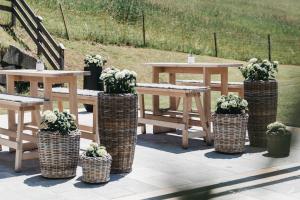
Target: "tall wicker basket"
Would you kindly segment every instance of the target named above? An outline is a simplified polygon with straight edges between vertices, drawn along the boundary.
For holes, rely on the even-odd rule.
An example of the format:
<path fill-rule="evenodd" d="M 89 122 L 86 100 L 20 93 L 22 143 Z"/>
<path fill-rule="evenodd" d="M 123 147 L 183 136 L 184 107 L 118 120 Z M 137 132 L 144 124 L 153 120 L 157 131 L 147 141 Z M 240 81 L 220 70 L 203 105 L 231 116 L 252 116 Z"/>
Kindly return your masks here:
<path fill-rule="evenodd" d="M 244 81 L 245 98 L 248 102 L 249 112 L 249 116 L 248 133 L 251 146 L 260 147 L 266 147 L 267 142 L 266 135 L 267 125 L 276 121 L 277 110 L 278 94 L 278 84 L 276 80 L 272 80 L 268 81 Z"/>
<path fill-rule="evenodd" d="M 84 152 L 80 157 L 80 163 L 82 167 L 83 172 L 82 181 L 89 183 L 105 183 L 109 181 L 110 179 L 110 174 L 112 159 L 110 155 L 103 157 L 88 157 Z"/>
<path fill-rule="evenodd" d="M 214 146 L 216 151 L 224 153 L 240 153 L 244 152 L 245 148 L 245 140 L 247 128 L 248 118 L 248 114 L 213 114 L 212 118 L 213 122 L 214 136 Z"/>
<path fill-rule="evenodd" d="M 105 146 L 108 152 L 112 157 L 111 173 L 126 173 L 131 172 L 134 157 L 135 149 L 137 138 L 137 121 L 138 117 L 137 112 L 137 95 L 133 94 L 110 94 L 100 93 L 98 101 L 98 123 L 100 138 L 101 145 Z"/>
<path fill-rule="evenodd" d="M 38 133 L 38 147 L 40 164 L 41 172 L 42 176 L 48 178 L 68 178 L 76 176 L 76 170 L 78 163 L 79 159 L 80 139 L 80 131 L 75 131 L 68 135 L 62 135 L 58 133 L 47 132 L 43 131 Z"/>

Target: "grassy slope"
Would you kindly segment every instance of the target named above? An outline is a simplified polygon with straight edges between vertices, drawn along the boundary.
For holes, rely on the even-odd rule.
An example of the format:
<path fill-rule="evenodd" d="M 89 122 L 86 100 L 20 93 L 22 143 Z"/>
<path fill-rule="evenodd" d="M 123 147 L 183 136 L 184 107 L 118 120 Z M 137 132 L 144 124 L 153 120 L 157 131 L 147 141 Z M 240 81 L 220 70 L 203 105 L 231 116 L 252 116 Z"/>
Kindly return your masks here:
<path fill-rule="evenodd" d="M 274 53 L 273 58 L 285 63 L 300 63 L 300 49 L 299 45 L 300 23 L 300 1 L 296 0 L 253 0 L 249 1 L 241 0 L 189 0 L 185 1 L 179 0 L 144 0 L 143 8 L 146 14 L 146 26 L 148 47 L 159 49 L 182 51 L 188 52 L 191 49 L 198 53 L 206 55 L 213 55 L 212 33 L 217 31 L 219 39 L 219 53 L 220 57 L 230 58 L 244 60 L 254 56 L 267 57 L 266 36 L 269 32 L 272 36 Z M 128 26 L 123 23 L 118 23 L 111 16 L 113 12 L 106 12 L 107 7 L 103 4 L 110 0 L 62 0 L 65 10 L 66 19 L 70 30 L 70 34 L 73 39 L 83 40 L 89 40 L 111 44 L 131 44 L 137 46 L 141 45 L 142 39 L 140 19 L 136 24 L 132 24 Z M 28 0 L 33 8 L 45 19 L 45 22 L 50 31 L 58 36 L 64 35 L 64 29 L 58 7 L 57 0 Z M 122 2 L 131 2 L 128 0 Z"/>

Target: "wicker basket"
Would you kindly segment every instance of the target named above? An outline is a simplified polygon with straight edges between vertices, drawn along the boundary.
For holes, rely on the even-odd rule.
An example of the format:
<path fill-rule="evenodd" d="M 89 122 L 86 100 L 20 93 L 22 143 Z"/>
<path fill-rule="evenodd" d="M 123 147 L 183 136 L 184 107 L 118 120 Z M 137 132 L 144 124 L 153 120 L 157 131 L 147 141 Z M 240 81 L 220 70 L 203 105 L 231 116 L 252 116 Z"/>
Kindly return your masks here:
<path fill-rule="evenodd" d="M 247 128 L 248 118 L 248 114 L 213 114 L 212 118 L 213 122 L 214 136 L 214 146 L 216 151 L 224 153 L 240 153 L 244 152 L 245 148 L 245 140 Z"/>
<path fill-rule="evenodd" d="M 110 155 L 109 155 L 105 157 L 88 157 L 84 152 L 80 157 L 80 163 L 82 167 L 83 172 L 82 181 L 89 183 L 105 183 L 109 181 L 110 179 L 110 174 L 112 159 Z"/>
<path fill-rule="evenodd" d="M 38 147 L 40 164 L 41 172 L 42 176 L 48 178 L 68 178 L 76 176 L 76 170 L 78 163 L 79 158 L 80 140 L 80 131 L 75 131 L 68 135 L 62 135 L 58 133 L 46 132 L 38 132 Z"/>
<path fill-rule="evenodd" d="M 137 95 L 131 94 L 114 94 L 116 95 L 100 93 L 98 101 L 98 122 L 100 138 L 101 145 L 105 146 L 108 152 L 112 157 L 111 173 L 126 173 L 131 172 L 134 157 L 135 149 L 137 138 L 137 121 L 138 117 L 137 112 Z"/>
<path fill-rule="evenodd" d="M 251 146 L 262 147 L 266 147 L 267 142 L 266 135 L 267 125 L 276 121 L 277 110 L 278 94 L 278 84 L 275 80 L 268 81 L 244 81 L 245 93 L 245 98 L 248 102 L 249 112 L 249 116 L 248 133 Z"/>

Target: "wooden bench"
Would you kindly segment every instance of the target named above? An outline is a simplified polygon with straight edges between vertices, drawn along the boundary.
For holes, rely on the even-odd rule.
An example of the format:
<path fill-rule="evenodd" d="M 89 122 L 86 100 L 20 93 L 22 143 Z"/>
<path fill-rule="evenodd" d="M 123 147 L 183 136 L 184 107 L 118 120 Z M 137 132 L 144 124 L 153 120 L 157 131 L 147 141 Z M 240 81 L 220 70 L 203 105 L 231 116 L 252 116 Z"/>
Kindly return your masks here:
<path fill-rule="evenodd" d="M 244 86 L 243 82 L 229 82 L 228 85 L 228 91 L 231 92 L 236 92 L 238 93 L 240 97 L 244 97 Z M 195 80 L 177 80 L 176 83 L 177 85 L 190 86 L 203 86 L 203 81 Z M 221 91 L 221 82 L 219 81 L 212 81 L 210 87 L 211 90 L 214 91 Z"/>
<path fill-rule="evenodd" d="M 0 108 L 6 109 L 10 111 L 16 111 L 18 114 L 17 126 L 13 121 L 14 126 L 9 129 L 0 128 L 0 135 L 5 136 L 10 138 L 6 139 L 0 136 L 0 145 L 6 146 L 11 149 L 15 149 L 16 153 L 15 154 L 15 171 L 20 171 L 22 166 L 22 160 L 26 160 L 31 159 L 38 158 L 38 152 L 28 152 L 24 153 L 24 150 L 27 144 L 31 145 L 32 144 L 36 144 L 37 140 L 36 133 L 32 132 L 32 135 L 23 132 L 25 128 L 24 121 L 24 112 L 29 111 L 33 112 L 35 117 L 36 125 L 39 126 L 40 122 L 40 106 L 48 103 L 44 99 L 13 95 L 5 94 L 0 94 Z M 22 143 L 27 140 L 30 143 Z"/>
<path fill-rule="evenodd" d="M 209 118 L 205 115 L 201 99 L 201 93 L 209 91 L 209 88 L 205 87 L 187 86 L 182 86 L 167 84 L 156 84 L 138 83 L 136 89 L 139 96 L 140 114 L 138 121 L 142 126 L 142 133 L 145 134 L 146 130 L 145 124 L 149 124 L 162 127 L 173 128 L 182 130 L 182 147 L 187 149 L 188 145 L 188 140 L 189 136 L 188 129 L 193 125 L 201 126 L 203 129 L 205 139 L 208 144 L 212 144 L 212 136 L 210 130 Z M 154 95 L 165 96 L 181 98 L 183 99 L 183 112 L 175 111 L 171 111 L 172 113 L 167 113 L 166 115 L 162 113 L 158 115 L 150 114 L 146 114 L 145 111 L 144 95 L 149 95 Z M 198 120 L 192 119 L 190 113 L 192 109 L 192 99 L 194 99 L 196 103 L 197 110 Z"/>
<path fill-rule="evenodd" d="M 81 138 L 89 139 L 95 142 L 99 142 L 98 136 L 97 131 L 98 133 L 97 122 L 98 114 L 97 109 L 93 109 L 93 123 L 92 127 L 84 125 L 79 125 L 79 129 L 81 130 Z M 99 96 L 100 91 L 77 89 L 77 97 L 78 103 L 87 104 L 93 105 L 93 107 L 97 108 L 98 94 Z M 68 101 L 69 97 L 69 88 L 58 87 L 56 88 L 52 88 L 52 99 L 58 102 L 58 108 L 61 113 L 64 110 L 63 101 Z"/>

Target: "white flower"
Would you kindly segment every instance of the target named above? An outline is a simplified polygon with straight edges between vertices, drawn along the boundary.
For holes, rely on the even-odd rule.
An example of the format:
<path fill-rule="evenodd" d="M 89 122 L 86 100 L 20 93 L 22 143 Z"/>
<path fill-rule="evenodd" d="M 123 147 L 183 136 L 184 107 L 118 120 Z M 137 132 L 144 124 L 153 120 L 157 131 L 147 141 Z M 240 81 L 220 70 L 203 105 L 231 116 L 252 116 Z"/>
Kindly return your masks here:
<path fill-rule="evenodd" d="M 94 151 L 94 148 L 90 146 L 87 148 L 88 153 L 89 152 L 90 152 Z"/>
<path fill-rule="evenodd" d="M 98 148 L 98 144 L 96 143 L 91 143 L 90 146 L 91 147 L 95 149 Z"/>
<path fill-rule="evenodd" d="M 54 123 L 57 119 L 57 117 L 55 113 L 51 111 L 48 110 L 44 112 L 42 117 L 44 122 L 45 121 L 46 121 L 50 123 Z"/>
<path fill-rule="evenodd" d="M 131 71 L 132 76 L 136 78 L 137 77 L 137 73 L 135 71 Z"/>
<path fill-rule="evenodd" d="M 247 100 L 244 100 L 244 98 L 241 102 L 241 106 L 246 107 L 248 106 L 248 104 Z"/>
<path fill-rule="evenodd" d="M 258 61 L 258 59 L 257 58 L 253 58 L 249 60 L 250 63 L 254 63 Z"/>
<path fill-rule="evenodd" d="M 221 105 L 222 110 L 223 109 L 227 109 L 228 107 L 228 102 L 223 102 Z"/>
<path fill-rule="evenodd" d="M 230 106 L 234 108 L 237 107 L 237 102 L 235 100 L 231 100 L 229 103 Z"/>
<path fill-rule="evenodd" d="M 99 148 L 96 152 L 98 155 L 98 156 L 102 157 L 106 155 L 107 155 L 107 151 L 104 149 Z"/>
<path fill-rule="evenodd" d="M 120 80 L 121 79 L 125 78 L 126 77 L 126 73 L 123 72 L 125 71 L 120 71 L 115 74 L 115 78 Z"/>
<path fill-rule="evenodd" d="M 225 98 L 222 96 L 223 97 L 219 97 L 217 101 L 219 103 L 221 103 L 225 102 Z"/>

